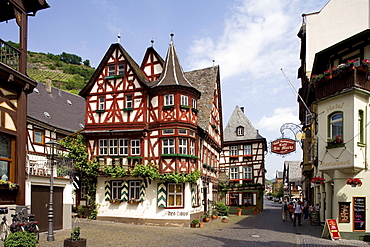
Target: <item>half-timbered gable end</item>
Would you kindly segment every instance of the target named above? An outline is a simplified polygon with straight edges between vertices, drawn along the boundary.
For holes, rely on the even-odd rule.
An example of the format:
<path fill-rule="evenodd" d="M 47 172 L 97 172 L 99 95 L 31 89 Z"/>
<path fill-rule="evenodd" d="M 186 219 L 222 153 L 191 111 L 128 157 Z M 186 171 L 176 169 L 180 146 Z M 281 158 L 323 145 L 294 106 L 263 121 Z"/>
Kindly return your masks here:
<path fill-rule="evenodd" d="M 144 58 L 140 67 L 141 69 L 144 73 L 149 81 L 153 81 L 158 80 L 162 72 L 164 64 L 164 60 L 163 59 L 156 51 L 153 47 L 149 47 L 146 52 L 144 56 Z"/>
<path fill-rule="evenodd" d="M 262 207 L 262 200 L 258 200 L 255 198 L 261 198 L 264 187 L 265 168 L 264 163 L 265 157 L 265 153 L 267 149 L 266 141 L 253 126 L 244 113 L 244 108 L 242 107 L 236 106 L 224 131 L 224 146 L 221 155 L 221 172 L 225 172 L 228 177 L 231 185 L 238 186 L 238 191 L 232 190 L 228 192 L 227 203 L 229 205 L 238 207 L 243 206 L 247 209 L 253 206 L 257 206 Z"/>

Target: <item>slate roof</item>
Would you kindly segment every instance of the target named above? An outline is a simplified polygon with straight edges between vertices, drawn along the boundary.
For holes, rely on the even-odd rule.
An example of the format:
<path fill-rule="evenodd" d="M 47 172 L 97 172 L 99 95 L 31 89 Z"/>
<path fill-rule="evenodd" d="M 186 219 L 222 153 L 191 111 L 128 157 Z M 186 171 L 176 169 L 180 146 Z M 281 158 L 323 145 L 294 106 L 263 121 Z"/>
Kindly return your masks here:
<path fill-rule="evenodd" d="M 284 170 L 289 172 L 288 176 L 289 182 L 295 182 L 299 183 L 300 182 L 302 177 L 302 173 L 300 165 L 301 161 L 284 161 L 284 165 L 285 169 Z"/>
<path fill-rule="evenodd" d="M 45 124 L 57 129 L 69 132 L 75 132 L 82 129 L 84 125 L 85 109 L 86 109 L 85 100 L 80 96 L 51 87 L 51 93 L 46 92 L 46 85 L 42 83 L 38 83 L 38 84 L 34 91 L 28 95 L 27 104 L 27 117 Z M 51 116 L 49 118 L 45 115 Z"/>
<path fill-rule="evenodd" d="M 164 67 L 161 75 L 157 82 L 156 81 L 155 86 L 163 86 L 178 85 L 188 87 L 193 87 L 189 81 L 187 80 L 185 76 L 178 58 L 176 50 L 172 41 L 171 40 L 165 61 Z"/>
<path fill-rule="evenodd" d="M 283 172 L 281 171 L 277 171 L 276 174 L 276 179 L 283 179 Z"/>
<path fill-rule="evenodd" d="M 209 126 L 210 116 L 213 105 L 214 95 L 214 90 L 216 89 L 216 85 L 219 84 L 219 66 L 212 67 L 191 71 L 184 73 L 186 77 L 197 90 L 201 92 L 201 95 L 197 105 L 197 109 L 199 110 L 198 115 L 198 126 L 205 130 L 207 130 Z M 220 99 L 221 101 L 221 97 L 219 93 Z M 222 124 L 221 127 L 222 130 Z"/>
<path fill-rule="evenodd" d="M 224 140 L 225 142 L 230 141 L 242 141 L 249 140 L 264 139 L 266 138 L 262 137 L 249 120 L 239 106 L 236 106 L 232 114 L 224 131 Z M 244 135 L 242 136 L 237 136 L 237 135 L 236 131 L 237 127 L 244 127 Z"/>

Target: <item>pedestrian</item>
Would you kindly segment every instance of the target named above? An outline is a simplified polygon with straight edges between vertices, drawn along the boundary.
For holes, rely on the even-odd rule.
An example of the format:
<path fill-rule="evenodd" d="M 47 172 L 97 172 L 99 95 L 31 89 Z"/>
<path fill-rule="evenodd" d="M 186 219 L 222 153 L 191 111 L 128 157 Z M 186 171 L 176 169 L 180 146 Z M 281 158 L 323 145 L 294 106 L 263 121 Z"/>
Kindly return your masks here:
<path fill-rule="evenodd" d="M 307 220 L 308 220 L 309 212 L 309 202 L 306 198 L 304 201 L 303 207 L 304 219 Z"/>
<path fill-rule="evenodd" d="M 290 220 L 293 221 L 293 217 L 294 207 L 293 202 L 290 202 L 288 206 L 288 211 Z"/>
<path fill-rule="evenodd" d="M 294 213 L 293 226 L 296 226 L 296 222 L 298 221 L 298 225 L 301 226 L 302 224 L 302 220 L 303 206 L 301 201 L 297 201 L 299 202 L 294 205 Z"/>
<path fill-rule="evenodd" d="M 282 209 L 282 216 L 283 222 L 287 222 L 287 219 L 289 214 L 289 210 L 287 201 L 286 200 L 283 202 Z"/>
<path fill-rule="evenodd" d="M 318 212 L 320 211 L 320 207 L 318 202 L 315 207 L 315 211 Z"/>
<path fill-rule="evenodd" d="M 311 222 L 311 214 L 315 211 L 315 207 L 313 203 L 311 203 L 308 210 L 309 212 L 309 218 Z"/>

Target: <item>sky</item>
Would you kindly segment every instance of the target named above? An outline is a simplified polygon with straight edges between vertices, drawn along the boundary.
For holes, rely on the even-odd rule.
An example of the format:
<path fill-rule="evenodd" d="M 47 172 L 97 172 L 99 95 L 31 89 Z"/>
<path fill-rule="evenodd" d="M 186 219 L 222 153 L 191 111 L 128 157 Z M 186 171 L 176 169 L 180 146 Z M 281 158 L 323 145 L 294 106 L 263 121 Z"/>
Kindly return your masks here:
<path fill-rule="evenodd" d="M 120 43 L 139 65 L 146 50 L 154 39 L 154 48 L 165 59 L 170 39 L 170 34 L 174 32 L 174 43 L 184 71 L 204 68 L 216 65 L 220 66 L 223 127 L 225 127 L 235 106 L 243 106 L 245 114 L 262 136 L 265 137 L 269 146 L 270 142 L 281 137 L 280 128 L 285 123 L 299 124 L 297 97 L 296 93 L 300 86 L 300 82 L 297 78 L 297 71 L 300 65 L 299 55 L 300 49 L 300 39 L 296 36 L 302 23 L 302 14 L 320 11 L 329 0 L 205 0 L 201 1 L 193 0 L 182 1 L 164 0 L 83 0 L 47 0 L 51 8 L 37 12 L 36 17 L 29 17 L 28 28 L 28 51 L 58 54 L 65 52 L 78 55 L 84 60 L 89 59 L 92 66 L 97 67 L 111 44 L 119 42 L 117 36 L 121 35 Z M 266 178 L 274 178 L 277 170 L 282 171 L 284 161 L 302 160 L 302 152 L 297 144 L 297 151 L 284 157 L 279 156 L 268 151 L 265 166 L 267 171 Z M 19 42 L 19 31 L 15 21 L 0 22 L 0 39 Z M 293 132 L 287 130 L 283 132 L 285 137 L 294 138 Z"/>

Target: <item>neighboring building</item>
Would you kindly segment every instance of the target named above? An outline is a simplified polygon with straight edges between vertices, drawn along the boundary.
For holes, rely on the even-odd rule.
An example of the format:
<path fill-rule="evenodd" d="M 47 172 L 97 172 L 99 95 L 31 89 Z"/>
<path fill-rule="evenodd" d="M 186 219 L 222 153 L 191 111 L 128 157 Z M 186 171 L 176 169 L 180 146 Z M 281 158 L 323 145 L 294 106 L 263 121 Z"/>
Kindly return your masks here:
<path fill-rule="evenodd" d="M 273 187 L 273 193 L 277 193 L 279 190 L 283 188 L 283 172 L 279 171 L 276 171 L 275 182 L 274 180 Z"/>
<path fill-rule="evenodd" d="M 44 0 L 30 0 L 26 1 L 18 0 L 9 0 L 0 2 L 0 22 L 11 20 L 15 18 L 20 30 L 20 50 L 16 49 L 0 39 L 0 45 L 1 49 L 0 56 L 0 151 L 0 178 L 2 181 L 0 185 L 0 205 L 4 206 L 8 206 L 12 208 L 25 205 L 26 187 L 25 180 L 26 158 L 26 148 L 27 132 L 26 127 L 27 95 L 36 87 L 37 83 L 26 75 L 27 59 L 27 23 L 29 14 L 35 14 L 39 10 L 50 7 Z M 9 182 L 18 184 L 17 188 L 12 190 L 9 186 L 3 184 Z"/>
<path fill-rule="evenodd" d="M 304 141 L 304 174 L 306 178 L 305 193 L 321 206 L 320 215 L 321 221 L 332 218 L 337 219 L 340 232 L 342 236 L 355 238 L 368 232 L 370 228 L 370 223 L 366 216 L 369 193 L 366 184 L 370 183 L 370 174 L 368 170 L 369 148 L 367 142 L 370 136 L 367 127 L 369 116 L 369 98 L 370 94 L 369 79 L 370 67 L 364 59 L 370 59 L 370 22 L 370 0 L 360 0 L 353 2 L 341 0 L 331 0 L 321 11 L 303 15 L 304 21 L 298 35 L 301 39 L 301 66 L 299 70 L 302 86 L 298 92 L 305 104 L 300 101 L 300 117 L 306 137 Z M 359 187 L 352 187 L 346 184 L 351 178 L 360 179 L 365 186 Z M 313 177 L 321 177 L 325 179 L 324 183 L 318 184 L 309 183 Z"/>
<path fill-rule="evenodd" d="M 220 171 L 228 174 L 230 187 L 226 194 L 226 204 L 230 206 L 230 212 L 235 213 L 238 207 L 244 208 L 243 213 L 247 213 L 249 209 L 251 210 L 257 206 L 263 210 L 263 200 L 265 172 L 265 153 L 267 149 L 266 139 L 259 134 L 258 130 L 255 129 L 244 113 L 244 108 L 236 106 L 232 114 L 224 131 L 224 138 L 223 149 L 221 154 Z"/>
<path fill-rule="evenodd" d="M 200 218 L 204 211 L 208 211 L 212 201 L 217 195 L 218 181 L 219 155 L 221 151 L 222 135 L 221 94 L 219 68 L 215 67 L 183 73 L 172 39 L 165 60 L 162 59 L 153 47 L 148 48 L 140 68 L 120 44 L 112 44 L 106 53 L 91 79 L 80 93 L 86 100 L 86 111 L 85 128 L 82 133 L 86 138 L 90 159 L 98 161 L 101 168 L 101 174 L 97 180 L 96 201 L 99 205 L 98 219 L 105 219 L 125 222 L 148 223 L 167 225 L 188 225 L 191 218 Z M 194 174 L 199 170 L 202 176 L 195 183 L 164 180 L 149 180 L 142 177 L 133 177 L 129 175 L 121 177 L 111 177 L 103 172 L 105 168 L 131 170 L 138 164 L 152 164 L 158 167 L 160 174 Z"/>
<path fill-rule="evenodd" d="M 300 166 L 301 162 L 299 161 L 284 161 L 283 175 L 284 195 L 287 196 L 291 199 L 298 199 L 302 201 L 303 201 L 302 194 L 302 182 L 301 184 L 302 178 L 301 168 Z"/>
<path fill-rule="evenodd" d="M 30 207 L 32 213 L 36 215 L 36 220 L 38 220 L 40 230 L 48 230 L 48 210 L 45 210 L 45 205 L 49 205 L 50 181 L 51 170 L 50 163 L 51 147 L 45 144 L 52 140 L 59 140 L 84 128 L 85 100 L 81 97 L 58 89 L 51 86 L 51 81 L 48 79 L 46 84 L 39 83 L 28 98 L 27 115 L 27 164 L 26 169 L 27 173 L 26 182 L 26 205 Z M 72 165 L 72 161 L 57 158 L 57 154 L 67 151 L 56 147 L 54 149 L 56 160 L 54 167 L 53 210 L 54 208 L 54 229 L 70 229 L 72 225 L 72 207 L 75 203 L 73 199 L 74 188 L 72 184 L 77 184 L 78 178 L 73 172 Z M 72 183 L 74 177 L 74 183 Z"/>

